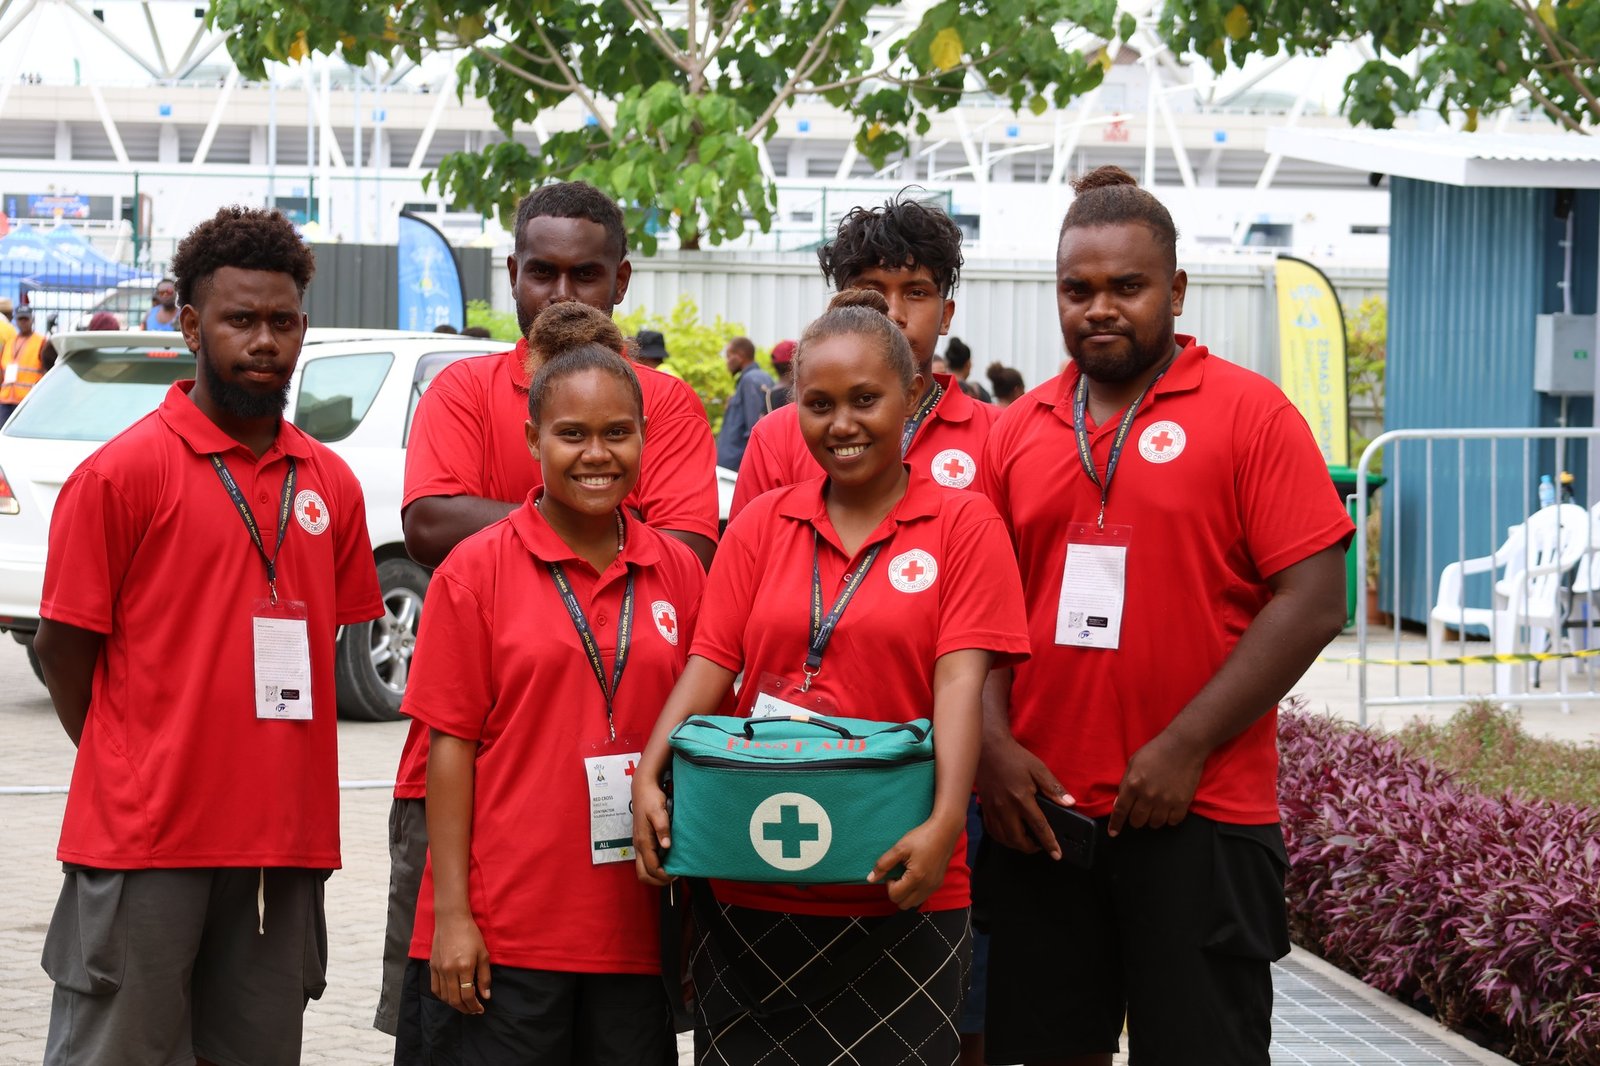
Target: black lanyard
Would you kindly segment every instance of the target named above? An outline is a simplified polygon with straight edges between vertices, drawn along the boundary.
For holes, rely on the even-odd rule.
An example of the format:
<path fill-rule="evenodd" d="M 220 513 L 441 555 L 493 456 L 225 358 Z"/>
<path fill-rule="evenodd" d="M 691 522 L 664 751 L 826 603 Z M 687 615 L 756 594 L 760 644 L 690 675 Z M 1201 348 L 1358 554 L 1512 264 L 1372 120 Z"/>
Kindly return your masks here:
<path fill-rule="evenodd" d="M 919 428 L 937 405 L 944 394 L 944 388 L 940 382 L 936 381 L 912 418 L 908 420 L 902 434 L 901 451 L 902 459 L 906 455 Z"/>
<path fill-rule="evenodd" d="M 296 480 L 296 462 L 292 456 L 287 459 L 288 469 L 284 479 L 278 519 L 278 534 L 273 554 L 269 557 L 253 514 L 238 485 L 218 453 L 210 453 L 209 458 L 245 525 L 266 567 L 272 606 L 278 604 L 276 584 L 276 562 L 283 545 L 292 511 Z"/>
<path fill-rule="evenodd" d="M 617 629 L 617 642 L 612 675 L 608 683 L 599 647 L 571 585 L 559 563 L 548 563 L 548 568 L 572 620 L 587 658 L 605 701 L 609 738 L 614 742 L 616 737 L 613 702 L 622 678 L 630 646 L 634 609 L 634 574 L 630 567 L 625 587 Z"/>
<path fill-rule="evenodd" d="M 867 552 L 860 565 L 848 578 L 833 607 L 824 618 L 823 607 L 823 593 L 819 562 L 821 535 L 814 530 L 813 581 L 811 604 L 810 631 L 811 636 L 804 668 L 805 676 L 801 691 L 808 691 L 812 680 L 820 671 L 823 655 L 846 609 L 885 543 L 881 540 Z"/>
<path fill-rule="evenodd" d="M 1103 530 L 1110 483 L 1127 437 L 1139 408 L 1146 397 L 1166 372 L 1165 367 L 1147 385 L 1128 407 L 1113 438 L 1104 481 L 1099 477 L 1093 461 L 1090 441 L 1086 426 L 1087 378 L 1080 373 L 1075 394 L 1073 412 L 1075 434 L 1081 463 L 1086 474 L 1101 491 L 1101 501 L 1097 524 Z"/>

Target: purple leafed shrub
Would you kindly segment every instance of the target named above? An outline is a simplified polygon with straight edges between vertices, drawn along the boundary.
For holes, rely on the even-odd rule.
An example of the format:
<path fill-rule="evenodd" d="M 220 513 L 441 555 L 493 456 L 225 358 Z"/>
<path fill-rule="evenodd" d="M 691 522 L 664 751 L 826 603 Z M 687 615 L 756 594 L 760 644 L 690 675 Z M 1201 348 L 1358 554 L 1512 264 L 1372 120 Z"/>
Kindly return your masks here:
<path fill-rule="evenodd" d="M 1291 863 L 1288 888 L 1293 939 L 1385 992 L 1431 1009 L 1440 1021 L 1531 1066 L 1600 1066 L 1600 813 L 1588 807 L 1482 795 L 1454 782 L 1449 774 L 1408 754 L 1393 740 L 1324 717 L 1292 712 L 1280 716 L 1280 807 Z"/>

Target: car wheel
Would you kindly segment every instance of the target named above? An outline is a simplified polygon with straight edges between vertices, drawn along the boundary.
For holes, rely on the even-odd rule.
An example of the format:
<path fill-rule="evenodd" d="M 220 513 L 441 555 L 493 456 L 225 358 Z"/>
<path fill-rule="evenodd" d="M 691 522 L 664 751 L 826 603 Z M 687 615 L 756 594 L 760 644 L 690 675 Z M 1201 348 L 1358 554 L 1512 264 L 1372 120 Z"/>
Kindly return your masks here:
<path fill-rule="evenodd" d="M 23 642 L 30 667 L 41 684 L 45 683 L 42 666 L 35 650 L 31 639 Z"/>
<path fill-rule="evenodd" d="M 384 606 L 384 616 L 370 622 L 345 626 L 338 644 L 336 671 L 339 716 L 362 721 L 390 721 L 398 719 L 429 580 L 429 571 L 407 558 L 389 558 L 378 563 L 377 570 Z"/>

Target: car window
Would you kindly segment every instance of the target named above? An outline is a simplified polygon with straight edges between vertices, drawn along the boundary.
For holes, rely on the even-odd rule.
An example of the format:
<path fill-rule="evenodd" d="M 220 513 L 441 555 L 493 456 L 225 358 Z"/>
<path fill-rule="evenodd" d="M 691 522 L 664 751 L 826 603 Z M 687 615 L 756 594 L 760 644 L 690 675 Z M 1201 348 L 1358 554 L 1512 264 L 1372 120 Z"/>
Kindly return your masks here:
<path fill-rule="evenodd" d="M 389 353 L 362 353 L 311 359 L 304 364 L 293 424 L 324 444 L 347 438 L 357 428 L 369 409 L 395 358 Z"/>
<path fill-rule="evenodd" d="M 418 362 L 414 379 L 410 394 L 402 445 L 408 444 L 412 422 L 420 399 L 438 373 L 453 362 L 465 358 L 481 356 L 488 354 L 480 351 L 467 352 L 433 352 L 422 357 Z"/>
<path fill-rule="evenodd" d="M 186 350 L 121 345 L 72 350 L 34 386 L 26 403 L 5 423 L 3 431 L 8 436 L 41 439 L 105 441 L 158 407 L 173 381 L 195 377 L 194 356 Z"/>

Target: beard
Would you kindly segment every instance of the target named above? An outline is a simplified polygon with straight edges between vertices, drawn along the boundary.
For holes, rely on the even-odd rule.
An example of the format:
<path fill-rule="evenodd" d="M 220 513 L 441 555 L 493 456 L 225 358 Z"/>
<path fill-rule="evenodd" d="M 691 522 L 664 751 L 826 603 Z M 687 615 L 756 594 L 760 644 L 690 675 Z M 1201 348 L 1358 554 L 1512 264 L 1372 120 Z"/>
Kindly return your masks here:
<path fill-rule="evenodd" d="M 1129 347 L 1125 352 L 1074 353 L 1069 346 L 1069 353 L 1087 378 L 1101 384 L 1121 384 L 1135 379 L 1164 360 L 1172 353 L 1174 341 L 1170 332 L 1151 344 L 1130 336 L 1126 337 Z"/>
<path fill-rule="evenodd" d="M 196 354 L 197 372 L 217 406 L 228 415 L 243 419 L 254 419 L 281 415 L 287 404 L 290 382 L 286 382 L 278 389 L 265 392 L 252 390 L 222 378 L 216 371 L 207 354 L 204 334 L 202 329 L 199 350 Z"/>

